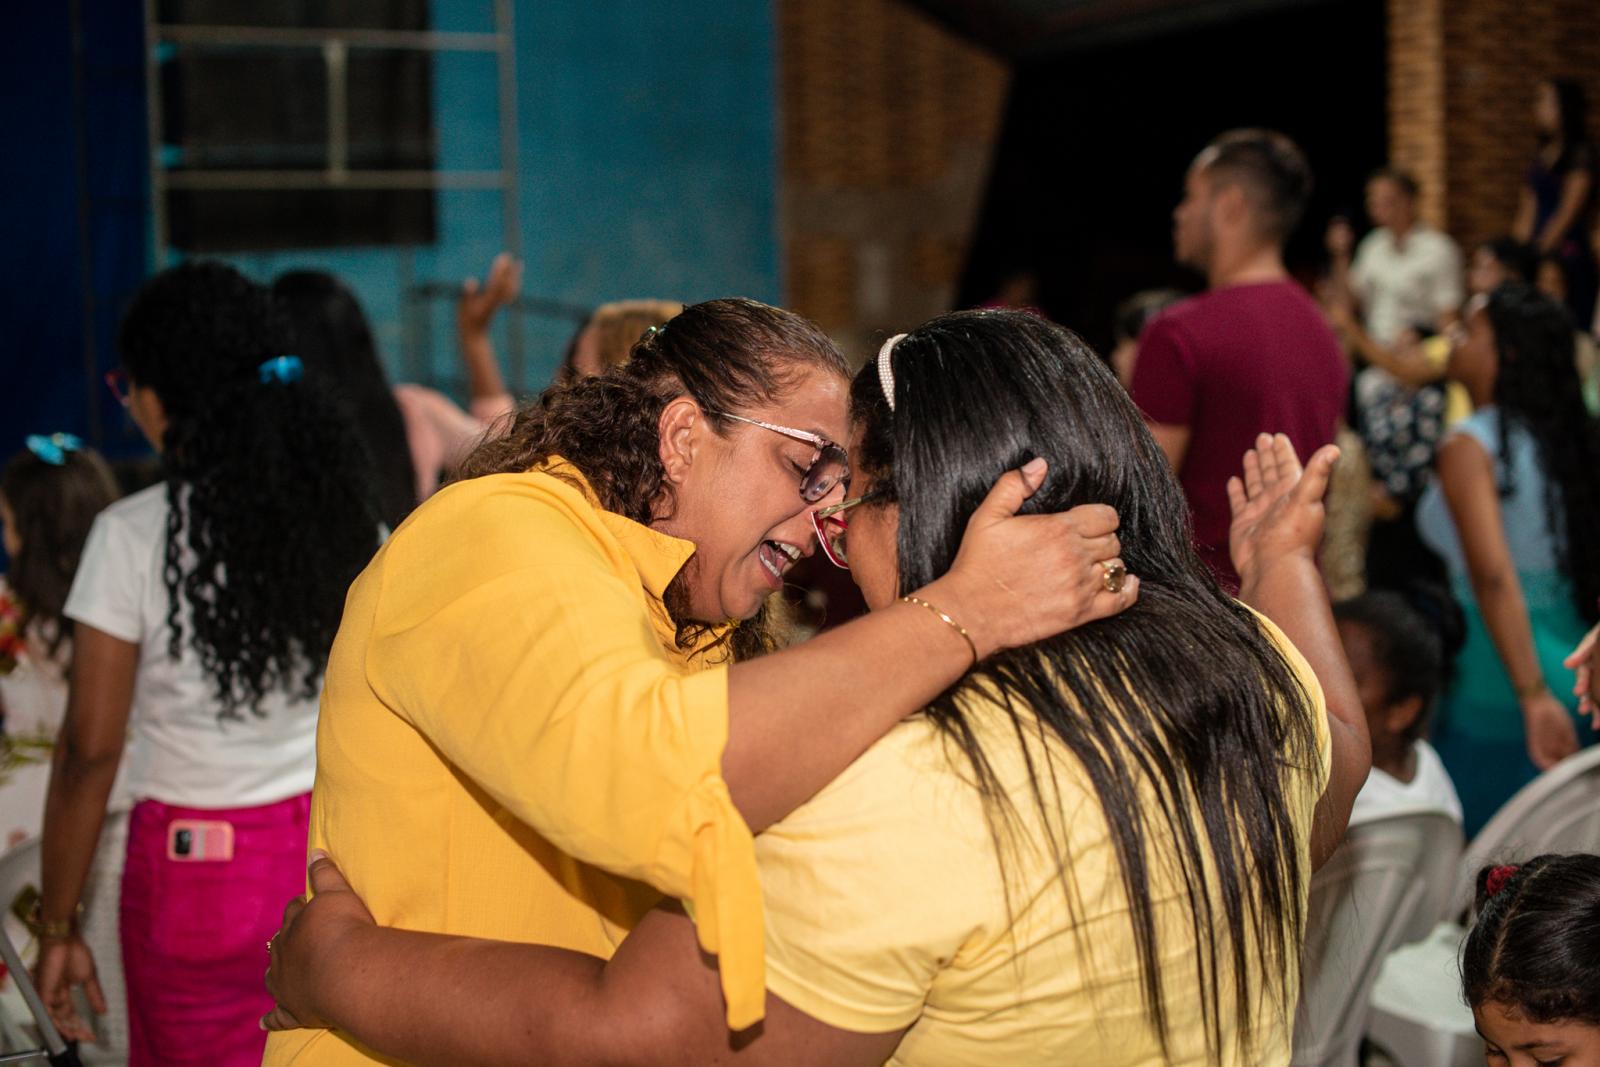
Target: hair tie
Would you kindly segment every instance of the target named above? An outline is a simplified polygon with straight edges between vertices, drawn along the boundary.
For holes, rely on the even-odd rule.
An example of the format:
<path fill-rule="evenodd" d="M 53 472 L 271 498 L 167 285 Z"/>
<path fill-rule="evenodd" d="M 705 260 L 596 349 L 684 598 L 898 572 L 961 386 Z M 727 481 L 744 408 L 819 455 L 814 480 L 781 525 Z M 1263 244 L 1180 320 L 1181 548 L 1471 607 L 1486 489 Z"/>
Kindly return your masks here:
<path fill-rule="evenodd" d="M 880 385 L 889 408 L 893 412 L 895 408 L 894 390 L 895 384 L 891 361 L 892 350 L 896 343 L 907 335 L 902 333 L 889 337 L 880 348 L 877 359 L 877 368 Z"/>
<path fill-rule="evenodd" d="M 1488 897 L 1494 897 L 1498 895 L 1508 882 L 1520 870 L 1518 865 L 1506 865 L 1492 868 L 1488 873 L 1485 880 L 1485 892 Z"/>
<path fill-rule="evenodd" d="M 59 432 L 47 436 L 41 435 L 28 435 L 25 440 L 26 447 L 36 457 L 47 464 L 54 466 L 63 466 L 66 461 L 66 454 L 80 451 L 83 447 L 83 442 L 75 435 Z"/>
<path fill-rule="evenodd" d="M 267 384 L 275 381 L 282 384 L 288 384 L 300 381 L 303 377 L 304 370 L 302 360 L 296 355 L 283 355 L 263 362 L 258 368 L 260 383 Z"/>

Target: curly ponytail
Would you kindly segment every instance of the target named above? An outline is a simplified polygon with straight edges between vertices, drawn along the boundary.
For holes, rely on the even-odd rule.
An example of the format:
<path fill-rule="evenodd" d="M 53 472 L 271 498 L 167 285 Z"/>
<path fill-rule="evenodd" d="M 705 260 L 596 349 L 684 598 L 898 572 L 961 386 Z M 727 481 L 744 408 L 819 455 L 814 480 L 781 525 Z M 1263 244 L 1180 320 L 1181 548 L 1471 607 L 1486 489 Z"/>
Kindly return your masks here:
<path fill-rule="evenodd" d="M 351 424 L 308 382 L 262 381 L 261 363 L 287 353 L 288 324 L 268 292 L 221 263 L 195 262 L 162 272 L 144 286 L 124 319 L 118 341 L 132 382 L 155 391 L 169 420 L 162 443 L 169 506 L 164 575 L 169 595 L 169 652 L 175 656 L 191 640 L 227 719 L 247 707 L 259 714 L 264 695 L 282 687 L 309 699 L 317 694 L 348 586 L 377 548 L 379 521 L 371 466 Z"/>

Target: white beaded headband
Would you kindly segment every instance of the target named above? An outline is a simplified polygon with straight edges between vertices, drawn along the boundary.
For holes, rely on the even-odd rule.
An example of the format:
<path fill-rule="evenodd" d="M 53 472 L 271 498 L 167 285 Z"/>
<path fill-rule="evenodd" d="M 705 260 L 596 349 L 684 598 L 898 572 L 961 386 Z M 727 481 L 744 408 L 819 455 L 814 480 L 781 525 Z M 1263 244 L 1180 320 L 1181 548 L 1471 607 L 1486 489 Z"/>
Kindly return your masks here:
<path fill-rule="evenodd" d="M 886 401 L 892 412 L 895 408 L 894 389 L 894 376 L 891 364 L 891 352 L 896 343 L 907 335 L 902 333 L 889 337 L 880 348 L 877 359 L 877 368 L 880 384 Z"/>

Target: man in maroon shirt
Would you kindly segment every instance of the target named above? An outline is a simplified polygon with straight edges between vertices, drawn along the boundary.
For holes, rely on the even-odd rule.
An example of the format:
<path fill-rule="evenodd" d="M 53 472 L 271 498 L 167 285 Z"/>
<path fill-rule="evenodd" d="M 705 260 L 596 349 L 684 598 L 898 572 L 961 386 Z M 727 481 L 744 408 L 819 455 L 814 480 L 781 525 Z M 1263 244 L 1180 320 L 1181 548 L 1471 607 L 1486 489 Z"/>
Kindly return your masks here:
<path fill-rule="evenodd" d="M 1312 183 L 1310 168 L 1300 150 L 1283 135 L 1267 130 L 1234 130 L 1220 136 L 1201 152 L 1187 173 L 1184 198 L 1174 212 L 1175 258 L 1205 274 L 1209 291 L 1173 306 L 1148 325 L 1141 336 L 1131 391 L 1176 472 L 1190 504 L 1197 547 L 1228 588 L 1239 584 L 1228 555 L 1229 508 L 1225 485 L 1260 432 L 1286 433 L 1303 461 L 1333 439 L 1345 402 L 1349 370 L 1338 342 L 1315 302 L 1285 271 L 1281 248 L 1305 209 Z"/>

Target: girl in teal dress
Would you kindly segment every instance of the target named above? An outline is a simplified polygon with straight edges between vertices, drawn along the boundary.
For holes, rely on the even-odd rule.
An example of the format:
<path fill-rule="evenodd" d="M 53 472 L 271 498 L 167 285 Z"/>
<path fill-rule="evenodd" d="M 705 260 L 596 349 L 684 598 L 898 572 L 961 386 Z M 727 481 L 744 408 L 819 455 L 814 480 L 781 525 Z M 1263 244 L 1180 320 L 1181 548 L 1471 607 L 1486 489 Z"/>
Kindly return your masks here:
<path fill-rule="evenodd" d="M 1462 795 L 1466 833 L 1474 834 L 1512 794 L 1543 770 L 1598 738 L 1590 723 L 1579 716 L 1565 659 L 1595 620 L 1600 592 L 1600 428 L 1585 408 L 1574 363 L 1572 327 L 1564 309 L 1524 284 L 1505 284 L 1469 310 L 1466 339 L 1453 351 L 1448 371 L 1471 394 L 1476 411 L 1452 429 L 1438 453 L 1436 478 L 1419 503 L 1417 522 L 1423 539 L 1444 559 L 1467 621 L 1467 635 L 1452 686 L 1442 703 L 1433 742 Z"/>

